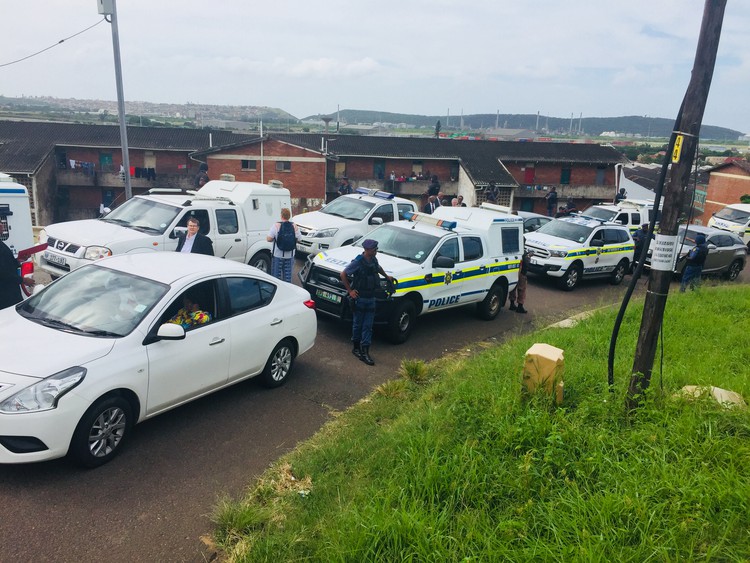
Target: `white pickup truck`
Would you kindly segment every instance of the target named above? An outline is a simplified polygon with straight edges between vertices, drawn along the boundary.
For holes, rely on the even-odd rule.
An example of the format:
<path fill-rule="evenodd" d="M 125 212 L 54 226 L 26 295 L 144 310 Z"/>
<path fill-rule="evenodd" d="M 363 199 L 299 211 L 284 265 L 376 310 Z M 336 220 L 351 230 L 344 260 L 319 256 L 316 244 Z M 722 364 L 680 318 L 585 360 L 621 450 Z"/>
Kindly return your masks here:
<path fill-rule="evenodd" d="M 297 243 L 297 252 L 311 254 L 347 245 L 360 238 L 379 225 L 403 219 L 407 212 L 414 212 L 418 210 L 416 204 L 408 199 L 396 197 L 391 193 L 373 189 L 357 188 L 354 193 L 341 196 L 319 210 L 297 215 L 291 219 L 299 228 L 301 235 Z"/>
<path fill-rule="evenodd" d="M 249 264 L 267 272 L 270 268 L 272 245 L 266 239 L 271 223 L 279 220 L 281 209 L 291 207 L 290 192 L 280 184 L 266 185 L 257 183 L 217 180 L 209 182 L 196 192 L 184 192 L 172 189 L 153 189 L 146 195 L 135 196 L 100 219 L 71 221 L 47 226 L 40 236 L 40 241 L 48 243 L 48 249 L 39 257 L 39 266 L 54 277 L 58 277 L 88 262 L 111 255 L 138 252 L 161 251 L 175 251 L 177 244 L 177 235 L 191 216 L 200 220 L 200 232 L 212 239 L 215 256 Z"/>
<path fill-rule="evenodd" d="M 505 303 L 509 291 L 516 286 L 523 247 L 523 220 L 519 217 L 485 209 L 446 206 L 438 208 L 432 215 L 408 212 L 409 219 L 381 225 L 366 236 L 378 241 L 378 261 L 386 273 L 393 277 L 394 286 L 387 289 L 385 279 L 377 298 L 375 324 L 385 325 L 389 340 L 396 344 L 407 341 L 418 315 L 451 308 L 474 304 L 481 319 L 490 320 L 495 318 Z M 351 313 L 340 273 L 363 250 L 359 242 L 311 256 L 298 277 L 315 301 L 317 312 L 342 319 L 351 319 Z"/>

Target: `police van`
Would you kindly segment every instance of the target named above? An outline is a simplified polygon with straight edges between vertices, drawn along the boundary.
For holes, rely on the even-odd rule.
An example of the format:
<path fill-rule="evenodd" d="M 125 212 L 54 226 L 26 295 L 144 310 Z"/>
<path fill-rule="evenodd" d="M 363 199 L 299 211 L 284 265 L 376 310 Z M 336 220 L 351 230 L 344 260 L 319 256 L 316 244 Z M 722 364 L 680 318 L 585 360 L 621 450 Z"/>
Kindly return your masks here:
<path fill-rule="evenodd" d="M 34 269 L 34 264 L 30 256 L 45 249 L 46 245 L 34 246 L 34 239 L 28 191 L 26 187 L 15 182 L 11 176 L 0 172 L 0 222 L 3 226 L 0 238 L 10 249 L 19 262 L 19 274 L 25 277 L 33 277 Z M 22 297 L 29 296 L 30 290 L 25 286 L 21 286 Z"/>
<path fill-rule="evenodd" d="M 573 215 L 548 222 L 536 231 L 525 235 L 526 250 L 531 253 L 529 271 L 536 274 L 557 278 L 558 286 L 567 291 L 572 291 L 584 277 L 608 277 L 613 285 L 621 283 L 625 275 L 630 269 L 634 255 L 634 242 L 627 227 L 618 223 L 613 223 L 585 215 Z"/>
<path fill-rule="evenodd" d="M 353 194 L 342 195 L 319 210 L 297 215 L 290 219 L 299 227 L 300 235 L 297 244 L 297 251 L 306 254 L 313 254 L 349 244 L 362 237 L 379 225 L 404 219 L 405 213 L 418 211 L 416 204 L 408 199 L 396 197 L 392 193 L 374 189 L 357 188 Z"/>
<path fill-rule="evenodd" d="M 506 302 L 508 292 L 516 286 L 523 247 L 523 219 L 482 208 L 438 207 L 432 215 L 416 212 L 406 214 L 408 219 L 379 226 L 366 236 L 379 242 L 377 258 L 384 271 L 393 278 L 393 286 L 388 288 L 384 279 L 378 292 L 375 323 L 384 326 L 389 340 L 395 344 L 407 341 L 418 315 L 471 304 L 475 305 L 479 318 L 493 320 Z M 339 275 L 355 257 L 363 252 L 360 240 L 352 245 L 322 252 L 310 257 L 299 275 L 301 282 L 314 299 L 319 313 L 346 320 L 352 319 L 347 294 Z"/>
<path fill-rule="evenodd" d="M 707 226 L 735 233 L 744 241 L 750 251 L 750 204 L 737 203 L 728 205 L 718 212 L 714 214 L 708 222 Z"/>

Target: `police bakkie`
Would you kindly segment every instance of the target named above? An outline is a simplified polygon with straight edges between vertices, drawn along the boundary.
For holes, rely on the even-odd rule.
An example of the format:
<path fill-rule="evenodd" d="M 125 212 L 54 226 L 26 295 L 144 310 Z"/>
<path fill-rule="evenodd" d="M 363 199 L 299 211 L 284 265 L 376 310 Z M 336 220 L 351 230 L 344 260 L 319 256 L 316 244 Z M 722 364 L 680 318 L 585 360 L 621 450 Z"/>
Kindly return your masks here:
<path fill-rule="evenodd" d="M 509 291 L 517 284 L 519 266 L 523 248 L 523 220 L 519 217 L 485 209 L 456 207 L 439 207 L 434 214 L 408 213 L 407 219 L 379 226 L 366 236 L 378 242 L 378 261 L 388 275 L 393 277 L 392 288 L 383 279 L 378 293 L 375 323 L 384 326 L 390 342 L 401 343 L 407 341 L 418 315 L 471 304 L 475 305 L 479 318 L 493 320 L 504 305 Z M 352 245 L 319 253 L 310 257 L 299 275 L 301 282 L 316 302 L 316 311 L 344 320 L 352 318 L 347 295 L 340 278 L 341 271 L 363 250 L 360 241 Z"/>
<path fill-rule="evenodd" d="M 525 246 L 531 253 L 529 271 L 533 273 L 557 278 L 558 284 L 563 290 L 572 291 L 583 277 L 608 277 L 613 285 L 619 284 L 630 269 L 634 253 L 634 243 L 627 226 L 617 223 L 608 222 L 584 215 L 575 215 L 550 221 L 534 232 L 525 234 Z"/>
<path fill-rule="evenodd" d="M 410 200 L 398 197 L 391 193 L 379 190 L 359 187 L 351 194 L 340 196 L 319 210 L 296 215 L 291 220 L 299 227 L 300 235 L 297 244 L 297 251 L 306 254 L 314 254 L 349 244 L 363 237 L 377 226 L 405 218 L 405 213 L 417 211 L 417 205 Z"/>

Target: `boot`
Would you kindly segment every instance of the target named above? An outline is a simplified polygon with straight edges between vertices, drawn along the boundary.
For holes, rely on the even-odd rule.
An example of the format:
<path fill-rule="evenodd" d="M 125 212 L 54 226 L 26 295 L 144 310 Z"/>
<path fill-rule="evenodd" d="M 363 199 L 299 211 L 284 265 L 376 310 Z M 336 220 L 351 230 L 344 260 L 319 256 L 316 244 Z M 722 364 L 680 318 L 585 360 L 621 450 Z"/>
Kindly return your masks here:
<path fill-rule="evenodd" d="M 519 304 L 515 309 L 517 313 L 526 314 L 528 311 L 524 308 L 523 304 Z"/>
<path fill-rule="evenodd" d="M 510 300 L 509 310 L 513 311 L 517 310 L 517 307 L 514 301 Z"/>
<path fill-rule="evenodd" d="M 352 354 L 359 359 L 362 359 L 361 355 L 362 355 L 361 349 L 360 346 L 360 342 L 353 342 Z"/>
<path fill-rule="evenodd" d="M 362 345 L 361 350 L 360 360 L 367 364 L 371 366 L 375 364 L 374 360 L 370 357 L 369 352 L 369 346 L 363 346 Z"/>

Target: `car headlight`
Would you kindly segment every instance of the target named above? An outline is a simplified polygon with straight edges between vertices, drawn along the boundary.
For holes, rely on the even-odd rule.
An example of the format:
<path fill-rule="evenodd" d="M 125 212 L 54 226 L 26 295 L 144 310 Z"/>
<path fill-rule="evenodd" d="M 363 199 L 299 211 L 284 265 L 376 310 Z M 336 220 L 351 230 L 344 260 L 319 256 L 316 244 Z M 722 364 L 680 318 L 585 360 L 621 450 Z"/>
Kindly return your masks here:
<path fill-rule="evenodd" d="M 84 258 L 90 260 L 97 260 L 105 257 L 112 256 L 111 250 L 105 247 L 99 246 L 91 246 L 86 248 L 84 255 Z"/>
<path fill-rule="evenodd" d="M 331 238 L 337 233 L 338 229 L 336 228 L 331 228 L 327 229 L 323 229 L 315 232 L 312 238 Z"/>
<path fill-rule="evenodd" d="M 18 413 L 48 410 L 56 407 L 60 398 L 83 381 L 87 372 L 86 368 L 77 366 L 64 370 L 46 378 L 18 392 L 0 403 L 0 412 L 7 413 Z"/>
<path fill-rule="evenodd" d="M 564 250 L 550 250 L 549 252 L 551 257 L 564 258 L 568 255 L 568 251 Z"/>

